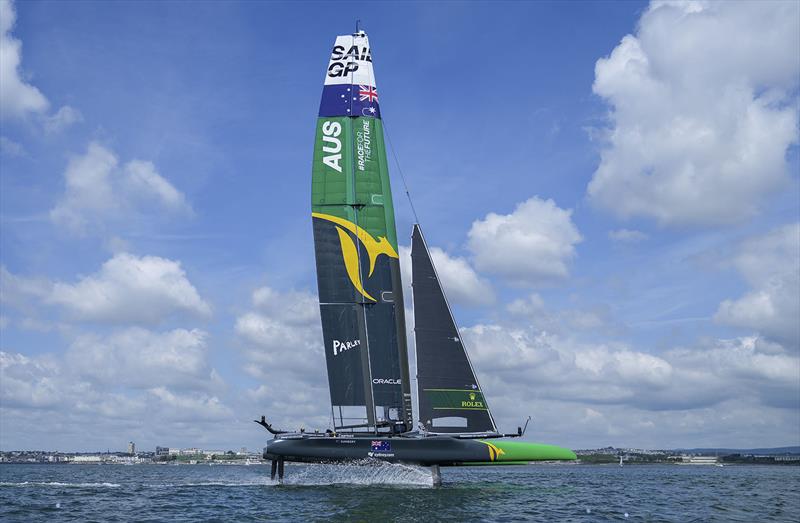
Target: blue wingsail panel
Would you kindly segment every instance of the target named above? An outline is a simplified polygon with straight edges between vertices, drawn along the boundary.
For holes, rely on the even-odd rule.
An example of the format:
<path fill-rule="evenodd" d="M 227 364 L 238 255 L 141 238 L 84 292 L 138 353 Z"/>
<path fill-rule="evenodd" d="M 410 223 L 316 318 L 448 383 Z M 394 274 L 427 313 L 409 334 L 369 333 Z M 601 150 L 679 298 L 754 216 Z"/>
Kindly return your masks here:
<path fill-rule="evenodd" d="M 373 85 L 339 84 L 337 85 L 326 85 L 323 90 L 319 113 L 319 117 L 344 116 L 364 116 L 380 118 L 380 109 L 377 90 Z"/>
<path fill-rule="evenodd" d="M 328 67 L 326 73 L 319 113 L 319 117 L 347 116 L 354 117 L 369 117 L 380 118 L 379 98 L 374 75 L 370 48 L 367 36 L 363 34 L 343 35 L 337 37 L 332 49 Z"/>

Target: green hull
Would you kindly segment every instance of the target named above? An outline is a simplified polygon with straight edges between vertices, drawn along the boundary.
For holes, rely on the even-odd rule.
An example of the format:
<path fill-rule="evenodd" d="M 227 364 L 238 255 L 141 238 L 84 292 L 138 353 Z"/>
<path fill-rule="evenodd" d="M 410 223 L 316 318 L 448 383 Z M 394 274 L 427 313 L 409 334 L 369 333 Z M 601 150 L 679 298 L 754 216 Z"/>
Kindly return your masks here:
<path fill-rule="evenodd" d="M 517 441 L 495 440 L 483 441 L 490 444 L 500 450 L 494 460 L 486 464 L 526 464 L 533 461 L 575 460 L 578 458 L 573 451 L 568 449 L 552 445 Z"/>

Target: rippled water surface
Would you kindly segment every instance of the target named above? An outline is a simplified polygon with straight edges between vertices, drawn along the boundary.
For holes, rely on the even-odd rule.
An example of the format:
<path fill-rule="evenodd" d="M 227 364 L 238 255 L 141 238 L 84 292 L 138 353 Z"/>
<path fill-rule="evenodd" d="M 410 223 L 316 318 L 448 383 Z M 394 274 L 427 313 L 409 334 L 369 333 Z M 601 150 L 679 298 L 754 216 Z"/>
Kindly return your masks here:
<path fill-rule="evenodd" d="M 270 481 L 268 466 L 228 466 L 10 465 L 0 465 L 0 521 L 327 521 L 435 521 L 698 521 L 798 521 L 800 511 L 800 467 L 736 466 L 717 467 L 687 466 L 625 466 L 541 465 L 537 466 L 453 468 L 442 469 L 443 487 L 433 488 L 428 469 L 398 465 L 360 466 L 313 466 L 287 465 L 287 482 L 281 486 Z"/>

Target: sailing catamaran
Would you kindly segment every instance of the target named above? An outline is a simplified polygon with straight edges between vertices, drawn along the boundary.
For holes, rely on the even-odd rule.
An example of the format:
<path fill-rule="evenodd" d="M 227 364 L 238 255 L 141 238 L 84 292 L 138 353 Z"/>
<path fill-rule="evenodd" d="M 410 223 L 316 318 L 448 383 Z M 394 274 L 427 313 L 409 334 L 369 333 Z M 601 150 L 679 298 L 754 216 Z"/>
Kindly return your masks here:
<path fill-rule="evenodd" d="M 284 475 L 284 461 L 321 462 L 372 459 L 432 466 L 435 482 L 440 482 L 439 466 L 478 464 L 516 464 L 539 460 L 575 460 L 573 451 L 555 446 L 497 439 L 523 436 L 523 428 L 510 435 L 499 432 L 464 346 L 419 225 L 414 225 L 412 236 L 412 274 L 419 424 L 415 429 L 397 237 L 378 95 L 367 34 L 358 30 L 353 34 L 336 37 L 326 74 L 317 125 L 312 168 L 312 214 L 321 317 L 331 401 L 332 428 L 323 433 L 276 431 L 262 416 L 258 422 L 274 435 L 264 451 L 264 458 L 272 460 L 272 477 Z"/>

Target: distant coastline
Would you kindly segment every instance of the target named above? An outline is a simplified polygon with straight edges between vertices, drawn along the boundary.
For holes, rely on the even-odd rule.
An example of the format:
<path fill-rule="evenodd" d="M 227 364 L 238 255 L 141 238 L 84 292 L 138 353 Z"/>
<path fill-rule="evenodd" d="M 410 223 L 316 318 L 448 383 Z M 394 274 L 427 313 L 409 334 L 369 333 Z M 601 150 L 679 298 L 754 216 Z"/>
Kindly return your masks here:
<path fill-rule="evenodd" d="M 738 465 L 747 464 L 770 465 L 800 465 L 800 446 L 746 449 L 710 448 L 655 450 L 607 447 L 596 449 L 583 449 L 574 451 L 578 457 L 575 463 L 599 465 L 636 465 L 659 464 L 690 465 Z M 257 465 L 270 463 L 258 452 L 249 452 L 243 448 L 239 451 L 205 450 L 196 448 L 184 449 L 171 449 L 159 446 L 155 452 L 77 452 L 69 453 L 54 451 L 0 451 L 0 464 L 49 464 L 140 465 L 148 464 L 165 465 Z"/>
<path fill-rule="evenodd" d="M 579 462 L 585 464 L 612 465 L 612 464 L 633 465 L 660 464 L 691 465 L 715 465 L 719 466 L 748 464 L 771 465 L 800 465 L 800 446 L 748 449 L 710 448 L 679 449 L 665 450 L 651 450 L 608 447 L 601 449 L 575 450 Z"/>

